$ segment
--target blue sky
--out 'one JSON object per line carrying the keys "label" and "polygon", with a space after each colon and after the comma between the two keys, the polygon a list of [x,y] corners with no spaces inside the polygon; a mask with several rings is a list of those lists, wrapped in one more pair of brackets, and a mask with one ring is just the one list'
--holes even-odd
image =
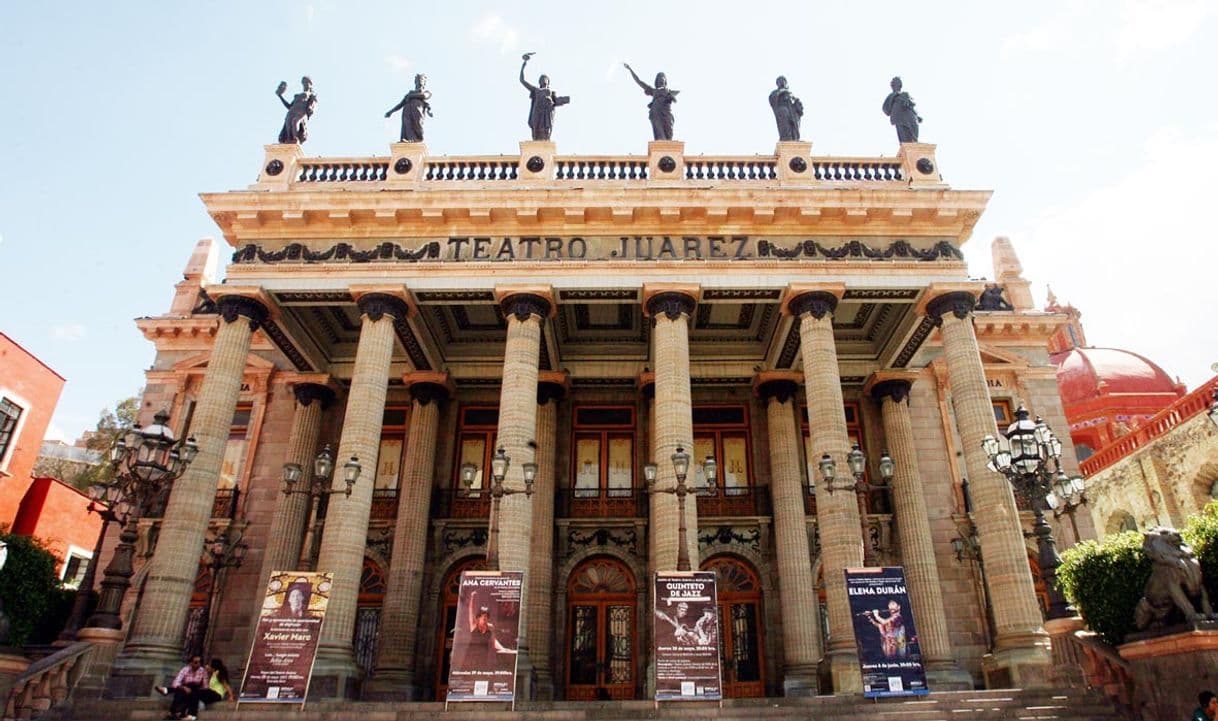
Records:
{"label": "blue sky", "polygon": [[650,136],[644,98],[619,65],[628,60],[645,79],[664,69],[677,90],[676,135],[692,154],[771,153],[777,134],[765,99],[777,74],[785,74],[806,108],[802,132],[817,154],[892,155],[896,135],[879,109],[891,77],[900,73],[925,120],[921,139],[937,144],[942,174],[955,188],[997,191],[966,250],[974,275],[990,275],[990,239],[1010,235],[1041,301],[1045,283],[1082,310],[1090,343],[1141,351],[1192,387],[1209,377],[1217,357],[1211,291],[1218,258],[1210,214],[1218,162],[1218,94],[1213,89],[1218,11],[1211,2],[1129,0],[1001,3],[654,2],[312,2],[2,3],[0,9],[0,328],[69,379],[51,430],[71,440],[95,423],[99,411],[138,389],[154,353],[131,319],[164,312],[196,239],[217,234],[196,193],[242,188],[255,179],[265,143],[274,141],[284,114],[272,91],[281,79],[295,89],[302,73],[313,77],[320,100],[305,149],[307,155],[385,155],[399,122],[382,118],[420,71],[429,75],[435,116],[426,129],[432,154],[512,154],[526,134],[527,97],[516,81],[521,52],[537,50],[529,75],[546,72],[572,103],[559,109],[553,136],[561,153],[642,153]]}

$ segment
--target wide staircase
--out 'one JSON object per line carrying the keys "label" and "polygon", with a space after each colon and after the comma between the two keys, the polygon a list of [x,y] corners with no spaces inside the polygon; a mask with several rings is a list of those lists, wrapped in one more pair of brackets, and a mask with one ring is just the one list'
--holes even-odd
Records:
{"label": "wide staircase", "polygon": [[[303,712],[294,707],[248,704],[238,710],[229,702],[201,711],[199,721],[438,721],[438,716],[448,721],[632,721],[636,719],[670,719],[674,721],[809,721],[926,721],[1055,720],[1084,721],[1128,718],[1098,693],[1075,689],[1049,690],[1009,689],[937,693],[917,699],[868,700],[856,697],[773,698],[723,701],[722,708],[713,703],[665,704],[658,707],[647,701],[520,703],[513,712],[453,704],[446,713],[443,703],[310,703]],[[151,721],[164,718],[168,704],[161,700],[105,701],[80,701],[70,707],[56,707],[38,718],[48,721],[75,719],[94,721]]]}

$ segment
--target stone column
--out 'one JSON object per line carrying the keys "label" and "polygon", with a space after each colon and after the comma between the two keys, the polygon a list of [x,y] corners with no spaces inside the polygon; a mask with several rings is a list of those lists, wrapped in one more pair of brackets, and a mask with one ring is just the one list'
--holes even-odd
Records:
{"label": "stone column", "polygon": [[565,372],[542,372],[537,391],[536,457],[537,469],[532,511],[532,527],[529,595],[525,606],[527,614],[528,644],[536,682],[534,697],[539,700],[551,700],[555,697],[551,661],[553,605],[553,577],[554,509],[558,405],[567,392],[568,381]]}
{"label": "stone column", "polygon": [[[265,582],[274,571],[289,571],[299,569],[305,527],[310,511],[310,497],[308,493],[298,492],[288,495],[280,493],[269,531],[267,547],[264,555],[261,578]],[[297,403],[290,432],[285,462],[299,464],[303,470],[300,492],[306,489],[312,477],[314,459],[317,452],[323,412],[334,399],[334,392],[326,386],[314,383],[299,383],[292,388]],[[259,594],[257,601],[260,606],[262,598]]]}
{"label": "stone column", "polygon": [[378,700],[418,700],[421,691],[416,684],[414,665],[422,590],[422,581],[428,537],[428,525],[432,492],[440,406],[451,394],[453,389],[447,373],[415,372],[405,376],[413,400],[399,493],[391,559],[380,624],[375,676],[365,688],[363,698]]}
{"label": "stone column", "polygon": [[[537,401],[540,345],[543,319],[549,315],[553,306],[549,299],[533,292],[508,291],[497,292],[508,324],[502,378],[497,443],[511,460],[503,486],[511,491],[525,489],[523,463],[537,461],[536,441],[538,406]],[[521,492],[501,498],[497,522],[499,534],[498,548],[499,570],[523,572],[522,599],[530,599],[530,585],[533,498]],[[531,637],[528,628],[529,614],[527,609],[521,619],[518,650],[517,691],[524,698],[530,697],[532,670],[528,642]]]}
{"label": "stone column", "polygon": [[409,317],[410,307],[402,296],[379,292],[365,292],[357,300],[362,316],[361,329],[335,465],[332,487],[337,490],[346,489],[342,466],[354,456],[364,469],[350,496],[338,492],[330,496],[317,564],[318,572],[333,572],[333,585],[320,640],[311,686],[311,696],[322,698],[354,698],[358,692],[359,670],[355,663],[352,642],[357,610],[358,589],[365,551],[367,530],[372,498],[374,469],[378,454],[390,368],[395,342],[394,322]]}
{"label": "stone column", "polygon": [[[843,289],[839,286],[828,290],[803,290],[792,293],[785,308],[799,323],[812,456],[809,463],[815,467],[821,454],[828,453],[834,460],[840,476],[847,479],[850,473],[846,458],[850,448],[846,425],[832,322],[832,315]],[[857,498],[853,490],[830,491],[818,482],[816,490],[817,523],[829,619],[828,656],[835,694],[852,694],[862,690],[862,682],[855,645],[851,614],[845,588],[844,569],[863,566],[863,542]]]}
{"label": "stone column", "polygon": [[260,300],[240,295],[226,295],[218,298],[219,324],[189,430],[199,445],[199,454],[183,475],[175,482],[164,515],[157,544],[138,609],[122,655],[116,662],[111,688],[117,696],[151,694],[153,685],[180,666],[182,637],[212,509],[224,453],[240,391],[253,331],[269,317],[268,305]]}
{"label": "stone column", "polygon": [[952,655],[933,540],[917,456],[909,407],[910,379],[902,377],[887,377],[880,375],[869,391],[881,408],[885,442],[895,466],[891,492],[909,593],[930,686],[937,690],[972,689],[971,676],[959,667]]}
{"label": "stone column", "polygon": [[821,656],[818,603],[809,549],[803,498],[803,475],[800,468],[799,444],[801,440],[796,423],[795,404],[798,373],[769,372],[758,376],[755,383],[757,392],[766,404],[769,444],[774,530],[783,625],[784,679],[784,696],[816,695],[818,689],[817,666]]}
{"label": "stone column", "polygon": [[940,324],[952,400],[970,485],[974,516],[985,564],[996,629],[995,650],[984,662],[988,687],[1032,687],[1045,685],[1049,662],[1049,642],[1035,594],[1018,512],[1010,485],[1005,478],[987,467],[988,460],[981,446],[984,436],[998,434],[972,320],[975,297],[968,291],[949,291],[936,296],[926,305],[926,312]]}
{"label": "stone column", "polygon": [[[666,489],[676,487],[676,479],[671,457],[679,446],[691,455],[691,471],[686,481],[692,484],[693,442],[689,360],[688,323],[697,302],[690,292],[665,290],[650,296],[646,302],[647,313],[653,318],[655,382],[654,423],[652,434],[653,462],[658,466],[656,489]],[[677,570],[678,552],[678,502],[674,494],[656,493],[650,497],[650,531],[652,538],[652,570],[661,572]],[[686,500],[687,547],[692,570],[697,570],[699,563],[697,536],[697,506],[695,497],[689,496]]]}

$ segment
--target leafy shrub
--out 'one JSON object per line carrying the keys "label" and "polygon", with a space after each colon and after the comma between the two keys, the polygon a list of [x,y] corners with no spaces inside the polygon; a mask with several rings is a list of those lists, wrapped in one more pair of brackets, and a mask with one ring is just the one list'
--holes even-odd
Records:
{"label": "leafy shrub", "polygon": [[1063,552],[1063,565],[1057,570],[1059,583],[1067,598],[1077,607],[1088,626],[1109,644],[1118,646],[1133,629],[1134,611],[1151,572],[1151,563],[1142,550],[1143,535],[1135,530],[1107,537],[1103,542],[1085,541]]}
{"label": "leafy shrub", "polygon": [[1200,513],[1190,518],[1181,533],[1196,554],[1201,567],[1203,577],[1211,602],[1218,603],[1218,501],[1212,501]]}
{"label": "leafy shrub", "polygon": [[31,537],[2,533],[0,537],[8,546],[7,562],[0,571],[0,600],[11,623],[9,645],[19,647],[34,640],[35,630],[63,604],[59,578],[55,571],[55,558],[40,541]]}

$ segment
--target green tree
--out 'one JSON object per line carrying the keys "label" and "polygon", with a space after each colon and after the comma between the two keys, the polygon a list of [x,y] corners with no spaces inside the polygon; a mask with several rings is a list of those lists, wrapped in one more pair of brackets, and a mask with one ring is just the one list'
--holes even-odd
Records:
{"label": "green tree", "polygon": [[80,489],[87,489],[91,484],[108,482],[112,478],[113,469],[109,462],[110,451],[119,438],[135,424],[140,407],[141,390],[134,396],[124,399],[117,403],[114,409],[103,409],[95,429],[86,437],[86,448],[99,454],[103,463],[86,468],[73,477],[69,482]]}
{"label": "green tree", "polygon": [[22,536],[0,532],[0,540],[7,544],[8,554],[6,563],[0,571],[0,601],[11,623],[9,645],[19,647],[25,644],[49,641],[54,635],[40,639],[37,634],[43,627],[60,627],[66,617],[64,593],[55,570],[56,559],[40,540],[27,536]]}

